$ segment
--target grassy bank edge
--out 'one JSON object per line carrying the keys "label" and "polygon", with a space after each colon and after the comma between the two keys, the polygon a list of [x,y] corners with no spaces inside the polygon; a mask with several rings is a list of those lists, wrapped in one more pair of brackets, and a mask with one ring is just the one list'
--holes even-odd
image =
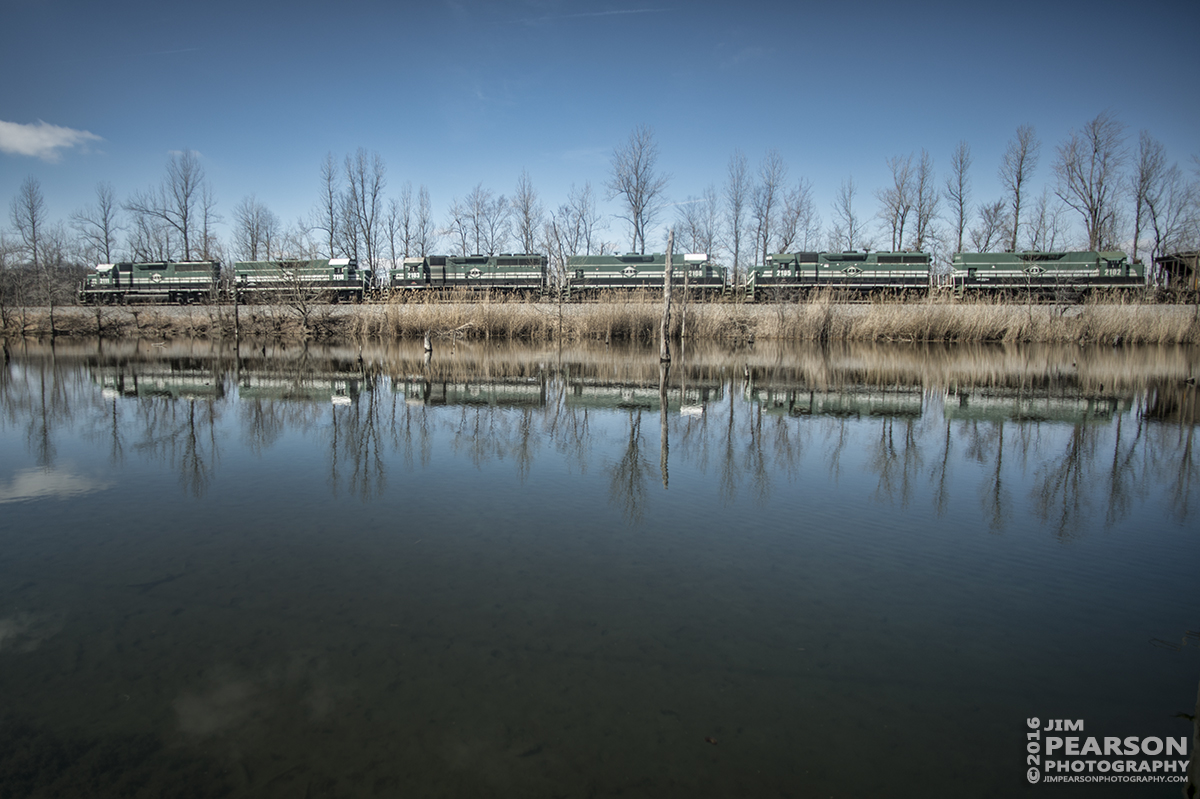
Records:
{"label": "grassy bank edge", "polygon": [[[502,339],[535,341],[618,340],[655,341],[662,310],[658,302],[609,302],[570,304],[495,301],[479,303],[399,303],[351,306],[244,306],[239,309],[236,328],[232,306],[154,307],[61,307],[54,309],[52,329],[49,308],[7,309],[2,330],[6,338],[58,336],[190,338],[246,338],[281,341],[355,341],[423,337],[428,331],[434,338]],[[1080,305],[1028,305],[993,302],[899,302],[846,305],[821,297],[801,303],[757,304],[691,304],[675,309],[671,331],[674,338],[736,342],[755,339],[834,341],[1009,342],[1141,344],[1200,344],[1200,306],[1109,302],[1091,302]]]}

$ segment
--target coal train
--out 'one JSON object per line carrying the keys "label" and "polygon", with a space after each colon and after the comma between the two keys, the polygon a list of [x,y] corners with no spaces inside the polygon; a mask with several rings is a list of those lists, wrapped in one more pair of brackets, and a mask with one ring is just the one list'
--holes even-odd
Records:
{"label": "coal train", "polygon": [[[657,289],[663,286],[666,257],[660,253],[569,256],[560,275],[552,275],[546,255],[517,253],[493,255],[433,255],[407,258],[376,276],[350,258],[237,262],[229,270],[214,261],[104,264],[86,278],[79,295],[82,302],[112,304],[146,302],[281,302],[293,296],[351,302],[452,291],[457,296],[491,292],[574,300],[597,296],[601,290]],[[949,273],[935,274],[929,252],[775,252],[734,283],[728,271],[701,252],[673,255],[673,284],[695,296],[730,297],[752,301],[792,299],[825,288],[847,296],[951,289],[962,294],[1081,295],[1096,289],[1132,290],[1146,287],[1144,265],[1130,262],[1124,252],[1047,252],[961,253],[955,256]]]}

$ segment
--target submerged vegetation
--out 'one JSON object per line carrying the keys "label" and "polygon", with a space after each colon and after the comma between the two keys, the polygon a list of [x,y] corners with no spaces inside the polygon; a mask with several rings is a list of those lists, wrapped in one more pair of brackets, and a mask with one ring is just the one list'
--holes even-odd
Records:
{"label": "submerged vegetation", "polygon": [[[409,338],[553,341],[655,341],[661,319],[661,303],[650,292],[606,295],[597,302],[581,304],[539,302],[502,298],[479,302],[396,301],[377,305],[259,306],[117,307],[9,309],[2,321],[5,337],[79,336],[225,339],[239,337],[279,341],[363,341]],[[1200,344],[1200,305],[1146,303],[1099,297],[1079,305],[1035,304],[933,297],[917,300],[843,304],[830,294],[819,293],[800,302],[765,304],[725,303],[687,303],[675,309],[670,330],[673,338],[735,342],[762,339],[802,341],[908,341],[957,342],[980,341],[1131,344]]]}

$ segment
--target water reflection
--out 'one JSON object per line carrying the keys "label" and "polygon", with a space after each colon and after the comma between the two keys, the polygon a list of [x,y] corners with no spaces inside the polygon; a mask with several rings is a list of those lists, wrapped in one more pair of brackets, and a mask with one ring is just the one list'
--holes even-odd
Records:
{"label": "water reflection", "polygon": [[30,475],[12,477],[5,497],[67,489],[80,478],[54,474],[61,438],[77,428],[92,444],[103,444],[114,467],[133,457],[175,472],[185,493],[202,497],[209,489],[235,429],[237,446],[262,457],[291,435],[322,444],[330,492],[368,502],[383,496],[396,466],[408,474],[429,465],[434,439],[446,434],[451,448],[475,465],[508,461],[523,483],[543,453],[553,449],[585,472],[616,434],[621,445],[604,466],[612,502],[632,524],[642,520],[651,492],[653,434],[642,425],[647,415],[658,416],[658,481],[668,491],[672,468],[716,475],[716,490],[729,504],[745,489],[760,503],[813,468],[839,479],[868,480],[860,496],[903,508],[920,501],[945,514],[954,485],[969,476],[984,519],[998,533],[1012,521],[1014,504],[1030,504],[1040,521],[1060,536],[1074,535],[1084,508],[1097,503],[1111,526],[1159,487],[1168,487],[1172,511],[1181,519],[1189,515],[1198,471],[1192,445],[1197,416],[1188,352],[1179,349],[1090,350],[1025,347],[831,347],[807,349],[761,346],[732,353],[694,346],[668,369],[649,351],[605,347],[533,348],[463,344],[430,360],[419,346],[265,348],[245,354],[205,342],[24,346],[4,372],[0,401],[6,425],[20,430],[47,488],[30,488]]}
{"label": "water reflection", "polygon": [[135,783],[156,794],[185,778],[198,795],[565,795],[1007,795],[1023,777],[1020,736],[1027,716],[1086,717],[1090,734],[1175,735],[1195,690],[1194,538],[1188,525],[1195,487],[1193,351],[995,347],[687,347],[669,367],[641,348],[456,345],[428,359],[419,345],[236,349],[198,342],[19,347],[0,376],[0,662],[4,675],[0,781],[23,778],[13,794],[122,795]]}

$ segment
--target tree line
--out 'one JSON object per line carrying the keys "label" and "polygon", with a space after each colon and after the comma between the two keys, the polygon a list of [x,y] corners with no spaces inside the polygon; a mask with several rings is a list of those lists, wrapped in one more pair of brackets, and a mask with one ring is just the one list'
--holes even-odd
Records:
{"label": "tree line", "polygon": [[[680,248],[708,254],[738,280],[771,252],[878,249],[928,251],[943,268],[957,251],[1127,249],[1134,260],[1200,248],[1200,156],[1183,167],[1168,158],[1164,145],[1144,130],[1133,143],[1125,124],[1106,111],[1075,130],[1050,153],[1050,179],[1038,193],[1031,187],[1042,159],[1042,144],[1033,125],[1018,126],[996,168],[1001,195],[977,198],[971,184],[975,163],[969,143],[959,142],[942,177],[927,150],[886,158],[888,179],[867,197],[852,176],[840,183],[824,223],[808,179],[792,179],[783,156],[773,148],[754,166],[740,150],[732,153],[721,181],[682,201],[668,202],[669,175],[661,170],[654,130],[642,124],[614,149],[603,185],[572,185],[559,207],[546,208],[527,171],[522,171],[510,196],[479,183],[464,197],[453,197],[442,219],[435,218],[429,188],[405,182],[390,197],[384,158],[361,148],[339,160],[330,153],[319,166],[319,193],[310,213],[287,225],[252,193],[241,199],[224,219],[198,156],[189,150],[170,155],[162,181],[119,201],[110,183],[98,184],[93,201],[64,220],[50,220],[38,181],[26,178],[11,202],[8,228],[0,231],[0,306],[67,303],[89,266],[119,261],[246,260],[348,257],[382,276],[389,265],[436,252],[492,254],[513,251],[548,254],[554,271],[561,275],[569,256],[654,249],[665,225],[675,229]],[[601,199],[614,203],[611,216],[598,210]]]}

